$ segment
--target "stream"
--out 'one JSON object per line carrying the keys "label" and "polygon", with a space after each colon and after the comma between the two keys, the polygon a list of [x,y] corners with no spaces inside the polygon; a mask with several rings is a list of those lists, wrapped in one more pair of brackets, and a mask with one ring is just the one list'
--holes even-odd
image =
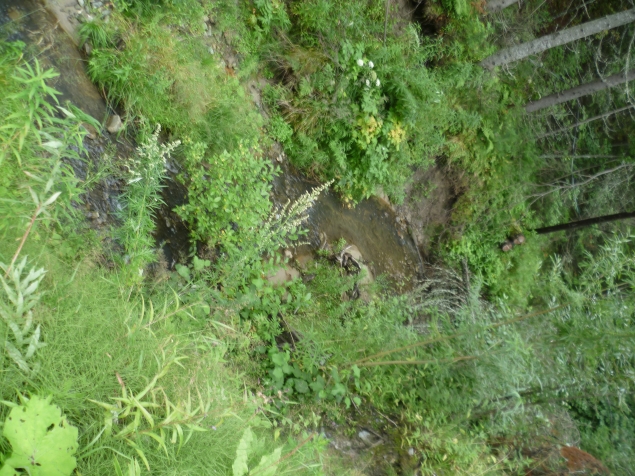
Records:
{"label": "stream", "polygon": [[[422,273],[423,268],[419,252],[411,237],[396,226],[396,215],[389,204],[376,197],[361,201],[355,208],[346,208],[332,190],[323,193],[310,211],[307,223],[309,245],[298,247],[296,255],[308,255],[327,242],[332,243],[342,238],[357,247],[374,276],[384,274],[396,283],[407,283]],[[50,5],[36,0],[0,0],[0,27],[10,41],[20,40],[36,48],[38,61],[46,68],[54,68],[61,73],[50,85],[61,93],[60,104],[68,101],[104,124],[109,113],[115,113],[107,105],[103,97],[87,76],[85,69],[87,59],[80,51],[71,35],[69,18],[57,19],[73,9],[74,1],[61,0]],[[188,230],[172,209],[186,201],[187,190],[175,180],[176,167],[175,163],[163,193],[165,203],[157,217],[157,244],[162,248],[169,268],[188,255]],[[106,176],[97,182],[84,199],[85,212],[96,228],[115,223],[114,215],[120,206],[118,199],[124,185],[121,180]],[[296,199],[303,193],[320,184],[308,180],[283,159],[281,166],[282,172],[274,181],[272,198],[277,205]],[[130,140],[112,135],[104,130],[97,137],[84,139],[89,154],[88,163],[98,164],[105,152],[109,151],[117,161],[134,154],[134,144]],[[79,179],[86,180],[88,172],[86,163],[72,163]]]}

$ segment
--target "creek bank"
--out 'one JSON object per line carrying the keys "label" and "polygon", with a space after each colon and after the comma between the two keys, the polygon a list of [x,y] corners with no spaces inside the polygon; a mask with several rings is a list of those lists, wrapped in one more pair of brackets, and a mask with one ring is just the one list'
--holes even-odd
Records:
{"label": "creek bank", "polygon": [[[135,155],[135,144],[125,137],[125,114],[109,107],[84,71],[86,49],[81,53],[77,44],[72,22],[67,18],[72,30],[68,32],[61,19],[57,18],[36,0],[8,0],[0,13],[0,23],[13,28],[12,38],[21,40],[43,52],[38,58],[44,68],[54,68],[61,73],[51,85],[61,92],[60,102],[69,101],[102,125],[98,128],[86,123],[87,135],[84,144],[88,152],[86,160],[70,162],[77,177],[92,184],[81,205],[90,226],[98,231],[104,239],[110,240],[109,227],[117,225],[117,215],[122,207],[120,197],[126,186],[122,172],[128,159]],[[316,252],[343,238],[348,246],[338,253],[331,253],[333,261],[348,271],[366,273],[366,285],[377,275],[386,275],[401,289],[407,289],[423,272],[423,265],[416,242],[403,224],[403,220],[390,204],[377,197],[362,201],[356,208],[346,208],[333,191],[323,194],[310,211],[307,224],[309,244],[296,247],[290,251],[295,267],[283,269],[280,278],[295,279],[302,277],[299,271],[313,259]],[[163,251],[163,263],[169,269],[187,260],[189,253],[189,230],[173,210],[186,201],[187,189],[176,180],[179,165],[170,161],[167,165],[169,178],[162,192],[164,203],[156,216],[157,244]],[[392,433],[380,431],[377,422],[369,422],[356,430],[353,439],[346,436],[352,430],[326,422],[323,431],[337,449],[348,448],[358,455],[368,451],[391,467],[406,458]],[[271,157],[283,157],[280,163],[282,172],[274,181],[273,200],[278,205],[296,199],[303,193],[318,185],[294,169],[284,157],[283,150],[274,148]],[[227,74],[233,74],[239,61],[227,48],[214,43],[211,54],[226,53],[222,61]],[[259,103],[263,80],[249,82],[252,101]],[[372,461],[367,468],[369,474],[387,474],[382,470],[374,470]],[[67,5],[66,0],[47,2],[49,7],[59,4]],[[363,290],[358,290],[358,294],[344,298],[363,298]],[[212,39],[211,27],[206,29],[206,35]]]}

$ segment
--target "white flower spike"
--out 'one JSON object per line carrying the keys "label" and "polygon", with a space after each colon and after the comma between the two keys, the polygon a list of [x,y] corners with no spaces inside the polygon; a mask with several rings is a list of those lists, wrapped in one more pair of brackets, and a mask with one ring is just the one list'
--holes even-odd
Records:
{"label": "white flower spike", "polygon": [[381,84],[379,79],[377,79],[375,84],[376,84],[377,87],[380,87]]}
{"label": "white flower spike", "polygon": [[370,82],[367,78],[366,82],[366,86],[369,87],[370,86]]}
{"label": "white flower spike", "polygon": [[374,64],[371,60],[370,62],[369,60],[368,65],[370,69],[374,68]]}
{"label": "white flower spike", "polygon": [[357,65],[361,67],[365,66],[364,65],[364,61],[362,59],[358,59],[357,61]]}

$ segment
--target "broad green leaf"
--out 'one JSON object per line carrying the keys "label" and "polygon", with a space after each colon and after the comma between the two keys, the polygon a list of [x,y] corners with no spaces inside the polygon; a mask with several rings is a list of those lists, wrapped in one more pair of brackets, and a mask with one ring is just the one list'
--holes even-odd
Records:
{"label": "broad green leaf", "polygon": [[6,461],[0,475],[24,474],[23,468],[32,476],[69,476],[76,467],[76,461],[73,456],[77,449],[78,429],[68,423],[58,407],[50,403],[51,397],[44,399],[34,395],[28,402],[12,409],[5,423],[3,430],[3,436],[11,443],[12,451],[11,455]]}
{"label": "broad green leaf", "polygon": [[244,432],[236,451],[236,457],[232,466],[233,476],[244,476],[248,471],[248,459],[254,437],[251,427],[248,427]]}
{"label": "broad green leaf", "polygon": [[263,456],[260,461],[257,467],[251,471],[254,475],[263,476],[274,476],[276,472],[281,455],[282,447],[277,447],[271,454]]}

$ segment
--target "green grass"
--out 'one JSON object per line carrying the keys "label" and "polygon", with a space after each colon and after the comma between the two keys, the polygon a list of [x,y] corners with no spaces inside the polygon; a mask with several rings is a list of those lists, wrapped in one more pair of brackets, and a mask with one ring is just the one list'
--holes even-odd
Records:
{"label": "green grass", "polygon": [[[6,157],[3,166],[9,170],[2,194],[3,211],[0,262],[7,264],[28,256],[27,268],[44,268],[46,274],[40,285],[23,292],[40,298],[33,308],[33,329],[39,325],[41,342],[46,344],[31,357],[35,371],[26,373],[16,365],[5,343],[12,340],[7,312],[12,305],[2,290],[3,317],[0,321],[2,344],[0,356],[0,400],[18,402],[18,395],[52,396],[52,401],[79,431],[78,474],[113,475],[115,456],[124,468],[135,458],[146,475],[148,465],[152,474],[231,474],[239,442],[245,430],[251,427],[257,438],[250,445],[249,467],[254,469],[262,458],[280,447],[279,471],[295,474],[321,474],[324,440],[308,434],[273,431],[271,422],[263,412],[264,400],[246,389],[240,370],[226,360],[228,349],[246,337],[228,324],[211,326],[204,307],[195,302],[181,303],[177,292],[165,285],[155,285],[134,292],[119,271],[109,271],[98,264],[105,252],[89,233],[82,233],[78,222],[67,222],[73,217],[65,211],[73,197],[64,194],[66,184],[74,184],[72,178],[55,175],[56,160],[73,155],[71,134],[78,133],[78,120],[72,116],[56,121],[42,103],[49,90],[35,91],[40,101],[36,109],[46,129],[31,124],[21,149],[17,148],[19,136],[10,137],[10,145],[18,154]],[[166,400],[184,408],[191,396],[194,407],[198,406],[200,392],[207,406],[196,414],[199,428],[182,447],[169,442],[174,426],[168,425],[164,449],[147,435],[153,424],[143,419],[136,430],[128,435],[129,442],[117,435],[131,420],[120,414],[119,421],[94,402],[115,403],[124,386],[128,394],[138,395],[164,367],[161,362],[173,354],[182,365],[173,364],[165,374],[151,385],[151,393],[163,404]],[[29,110],[21,107],[16,67],[26,67],[19,53],[4,51],[4,75],[0,78],[16,96],[14,101],[3,101],[4,110],[18,120],[28,118]],[[31,228],[28,219],[36,206],[31,200],[27,185],[40,195],[48,177],[52,177],[53,190],[60,188],[61,198],[47,207],[51,217],[47,221],[36,220]],[[159,427],[171,409],[148,407]],[[176,418],[187,438],[190,420]],[[10,454],[7,441],[0,439],[0,454]],[[10,408],[1,406],[0,421],[7,416]],[[37,71],[33,75],[40,80],[50,74]],[[101,431],[108,420],[114,431]],[[42,143],[44,139],[59,141],[59,145]]]}
{"label": "green grass", "polygon": [[[115,14],[107,29],[112,43],[97,42],[88,64],[89,74],[95,83],[106,90],[110,101],[124,107],[128,121],[142,130],[159,122],[174,138],[204,142],[208,145],[211,154],[233,149],[240,141],[252,141],[257,137],[261,121],[236,78],[228,74],[219,54],[210,54],[197,29],[193,36],[187,22],[183,36],[177,33],[178,27],[172,23],[176,18],[170,15],[147,18],[129,17]],[[89,36],[95,27],[84,26],[84,35]]]}

